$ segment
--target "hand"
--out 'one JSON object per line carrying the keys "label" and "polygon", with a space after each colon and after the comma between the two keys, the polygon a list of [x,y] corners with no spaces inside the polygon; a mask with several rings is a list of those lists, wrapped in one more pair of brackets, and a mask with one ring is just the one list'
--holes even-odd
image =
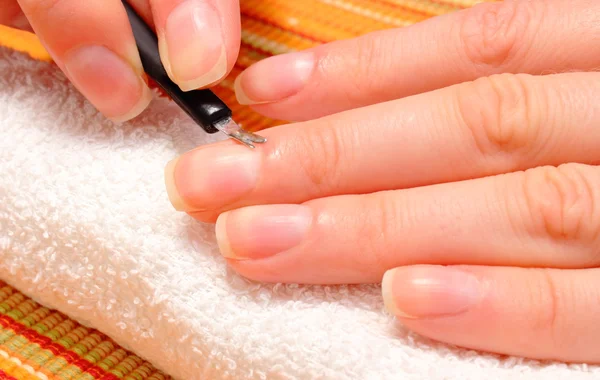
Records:
{"label": "hand", "polygon": [[302,122],[262,131],[270,141],[254,151],[227,141],[188,152],[167,166],[166,175],[169,194],[174,206],[202,221],[217,221],[216,232],[221,251],[233,268],[248,278],[261,281],[329,284],[378,282],[383,279],[383,294],[387,307],[409,328],[432,338],[472,348],[542,359],[600,363],[600,167],[600,116],[600,58],[600,3],[596,0],[543,0],[490,3],[398,30],[390,30],[261,61],[240,75],[236,84],[238,98],[268,116]]}
{"label": "hand", "polygon": [[[106,116],[116,121],[124,121],[135,117],[145,109],[151,100],[151,93],[143,78],[143,69],[125,10],[120,0],[0,0],[0,23],[26,30],[34,30],[55,61],[73,83],[94,106]],[[232,68],[237,58],[240,42],[240,13],[238,0],[131,0],[130,2],[149,24],[156,28],[159,37],[162,60],[173,81],[186,91],[208,86],[222,80]]]}

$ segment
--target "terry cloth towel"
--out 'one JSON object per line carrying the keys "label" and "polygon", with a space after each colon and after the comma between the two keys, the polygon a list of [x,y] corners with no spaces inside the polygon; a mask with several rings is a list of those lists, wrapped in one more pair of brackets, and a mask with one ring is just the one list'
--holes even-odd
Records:
{"label": "terry cloth towel", "polygon": [[[201,224],[171,209],[163,184],[164,163],[197,145],[213,141],[166,99],[157,99],[149,110],[132,122],[117,126],[107,121],[84,100],[52,63],[35,61],[20,53],[0,48],[0,278],[36,300],[102,332],[171,375],[180,380],[222,379],[475,379],[599,379],[600,367],[539,362],[478,353],[437,343],[407,332],[384,311],[378,285],[328,287],[268,285],[249,282],[230,271],[216,249],[213,226]],[[251,18],[244,19],[246,44],[261,42],[249,30],[257,25]],[[268,49],[280,49],[284,43],[264,44]],[[280,1],[281,9],[293,2]]]}

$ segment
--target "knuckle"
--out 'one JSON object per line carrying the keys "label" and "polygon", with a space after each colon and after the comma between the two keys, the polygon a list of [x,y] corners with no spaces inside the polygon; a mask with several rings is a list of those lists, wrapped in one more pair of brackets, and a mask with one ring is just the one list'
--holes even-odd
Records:
{"label": "knuckle", "polygon": [[[348,42],[348,52],[352,52],[352,54],[343,54],[347,52],[334,51],[325,63],[328,66],[338,67],[342,65],[352,68],[344,71],[347,76],[346,85],[341,87],[344,92],[345,100],[352,104],[357,104],[364,103],[364,94],[368,93],[375,97],[375,95],[382,91],[382,86],[377,80],[377,73],[384,72],[390,68],[394,60],[390,52],[394,50],[389,48],[389,38],[393,39],[393,36],[379,38],[372,35],[367,35]],[[336,61],[343,60],[343,62],[331,62]],[[326,76],[330,74],[325,73]]]}
{"label": "knuckle", "polygon": [[509,67],[521,57],[526,51],[527,47],[524,43],[524,36],[528,28],[533,28],[533,16],[534,12],[539,19],[539,8],[543,6],[543,2],[535,2],[508,0],[503,2],[482,4],[471,9],[465,13],[459,31],[461,46],[469,62],[474,65],[476,69],[485,72],[491,72],[501,71]]}
{"label": "knuckle", "polygon": [[531,148],[540,132],[543,116],[547,101],[546,96],[542,91],[536,91],[528,75],[501,74],[488,77],[484,77],[457,87],[456,98],[458,116],[469,133],[472,137],[475,147],[486,161],[486,167],[494,166],[489,160],[495,160],[502,168],[515,169],[523,159],[528,159],[534,152]]}
{"label": "knuckle", "polygon": [[379,39],[373,38],[368,36],[358,40],[357,46],[357,57],[360,57],[360,63],[352,75],[354,75],[353,82],[359,86],[358,90],[364,90],[363,86],[368,86],[368,81],[363,80],[372,73],[373,65],[379,60],[383,50]]}
{"label": "knuckle", "polygon": [[341,171],[339,169],[344,149],[348,150],[351,144],[344,144],[342,135],[339,129],[330,122],[323,119],[318,124],[306,130],[298,141],[299,143],[297,157],[310,157],[307,159],[302,159],[298,161],[301,169],[316,194],[327,194],[329,190],[335,188],[340,179]]}
{"label": "knuckle", "polygon": [[561,308],[561,303],[562,297],[560,292],[561,288],[557,285],[554,277],[545,269],[537,270],[537,276],[531,276],[529,286],[531,306],[535,312],[531,321],[533,330],[539,332],[538,336],[548,336],[556,344],[556,337],[563,335],[559,333],[560,325],[559,311]]}
{"label": "knuckle", "polygon": [[[600,200],[600,173],[597,168],[585,165],[575,164],[567,164],[557,167],[544,167],[530,170],[524,173],[523,189],[525,197],[526,210],[525,215],[529,215],[530,224],[529,228],[531,235],[546,237],[560,241],[573,241],[577,243],[593,243],[598,241],[600,233],[600,211],[598,207]],[[589,244],[590,249],[594,249],[595,244]],[[591,252],[587,251],[586,256]],[[598,256],[597,252],[594,256]]]}
{"label": "knuckle", "polygon": [[367,263],[366,267],[378,274],[380,274],[387,270],[397,265],[396,245],[395,243],[400,227],[403,223],[402,215],[407,215],[407,212],[399,212],[400,206],[397,201],[386,193],[375,193],[364,197],[364,202],[362,206],[361,228],[360,226],[357,236],[362,236],[357,241],[359,250],[366,253]]}

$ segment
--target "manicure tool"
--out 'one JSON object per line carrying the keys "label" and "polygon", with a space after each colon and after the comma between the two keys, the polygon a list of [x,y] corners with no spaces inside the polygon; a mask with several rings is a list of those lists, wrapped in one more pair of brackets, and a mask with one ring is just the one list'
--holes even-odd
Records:
{"label": "manicure tool", "polygon": [[123,4],[127,12],[145,72],[177,104],[207,133],[212,134],[221,132],[250,148],[254,148],[256,143],[266,143],[266,138],[244,130],[233,119],[231,109],[209,89],[203,89],[184,92],[170,78],[162,63],[158,47],[158,39],[153,31],[127,2],[123,0]]}

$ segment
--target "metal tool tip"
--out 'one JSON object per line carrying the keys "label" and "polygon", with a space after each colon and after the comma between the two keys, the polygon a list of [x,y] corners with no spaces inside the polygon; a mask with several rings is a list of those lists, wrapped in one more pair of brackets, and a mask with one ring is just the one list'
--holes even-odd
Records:
{"label": "metal tool tip", "polygon": [[255,148],[255,144],[260,144],[264,143],[268,140],[261,136],[251,132],[246,131],[240,127],[237,123],[230,118],[218,122],[213,126],[217,129],[225,134],[229,137],[243,144],[252,149]]}

